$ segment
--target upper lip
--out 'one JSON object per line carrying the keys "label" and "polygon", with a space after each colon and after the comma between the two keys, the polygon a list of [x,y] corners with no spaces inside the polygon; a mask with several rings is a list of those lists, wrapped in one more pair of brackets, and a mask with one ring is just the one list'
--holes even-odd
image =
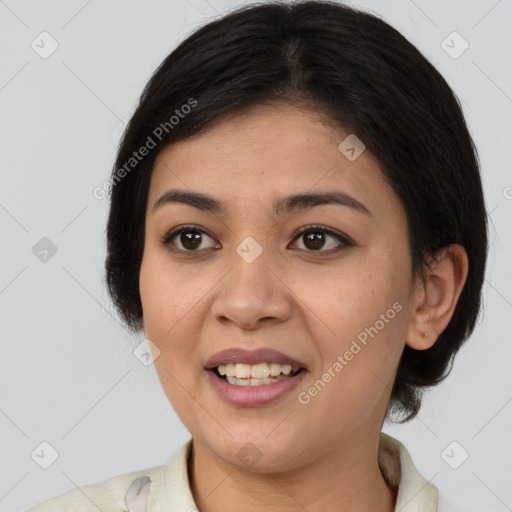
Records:
{"label": "upper lip", "polygon": [[215,354],[208,359],[205,364],[205,369],[210,370],[220,365],[229,364],[246,364],[251,365],[263,362],[272,363],[279,363],[283,365],[290,365],[293,371],[306,367],[304,363],[298,360],[273,349],[267,348],[262,348],[254,350],[250,350],[235,347],[223,350]]}

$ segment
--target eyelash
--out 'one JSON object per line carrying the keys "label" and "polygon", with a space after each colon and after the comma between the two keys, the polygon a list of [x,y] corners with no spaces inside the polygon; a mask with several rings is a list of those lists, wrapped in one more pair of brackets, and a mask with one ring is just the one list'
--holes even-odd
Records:
{"label": "eyelash", "polygon": [[[325,256],[336,254],[349,247],[353,246],[354,244],[348,237],[321,225],[310,225],[299,229],[293,234],[292,241],[297,240],[301,236],[308,233],[325,233],[337,239],[343,246],[325,251],[321,250],[316,251],[303,249],[302,250],[308,253],[317,254],[322,254]],[[161,244],[173,252],[178,252],[191,254],[201,252],[201,250],[197,250],[171,249],[172,240],[183,232],[195,232],[201,234],[205,234],[213,239],[213,237],[206,231],[195,225],[186,225],[172,230],[163,236],[160,240]]]}

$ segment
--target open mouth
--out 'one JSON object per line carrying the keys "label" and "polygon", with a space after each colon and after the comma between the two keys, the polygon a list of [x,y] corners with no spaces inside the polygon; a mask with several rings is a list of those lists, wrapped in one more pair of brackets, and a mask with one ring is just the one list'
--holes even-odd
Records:
{"label": "open mouth", "polygon": [[306,372],[306,368],[300,368],[294,371],[290,370],[286,373],[287,370],[282,371],[277,375],[270,375],[263,377],[240,377],[223,374],[219,371],[219,367],[215,367],[210,370],[220,379],[228,384],[236,386],[255,386],[266,385],[283,380],[290,379],[302,372]]}

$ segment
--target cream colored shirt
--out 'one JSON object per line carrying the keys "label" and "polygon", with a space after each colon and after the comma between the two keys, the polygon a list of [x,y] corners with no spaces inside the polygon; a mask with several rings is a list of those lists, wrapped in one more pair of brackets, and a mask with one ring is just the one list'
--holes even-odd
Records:
{"label": "cream colored shirt", "polygon": [[[191,492],[188,479],[187,462],[192,438],[176,452],[167,465],[160,466],[115,476],[101,483],[83,485],[30,508],[27,512],[99,512],[175,512],[197,512],[197,508]],[[448,512],[454,510],[450,507],[438,508],[438,489],[420,474],[414,465],[409,453],[402,443],[381,431],[378,458],[381,470],[385,478],[391,486],[398,488],[395,512]]]}

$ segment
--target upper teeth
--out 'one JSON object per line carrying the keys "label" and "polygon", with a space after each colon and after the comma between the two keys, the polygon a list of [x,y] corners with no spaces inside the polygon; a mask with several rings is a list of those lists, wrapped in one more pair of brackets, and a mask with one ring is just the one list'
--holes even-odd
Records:
{"label": "upper teeth", "polygon": [[225,375],[230,377],[245,378],[263,378],[271,376],[277,376],[281,373],[288,375],[292,369],[291,365],[282,365],[279,363],[270,363],[264,362],[255,365],[241,364],[233,364],[219,365],[218,370],[221,375]]}

